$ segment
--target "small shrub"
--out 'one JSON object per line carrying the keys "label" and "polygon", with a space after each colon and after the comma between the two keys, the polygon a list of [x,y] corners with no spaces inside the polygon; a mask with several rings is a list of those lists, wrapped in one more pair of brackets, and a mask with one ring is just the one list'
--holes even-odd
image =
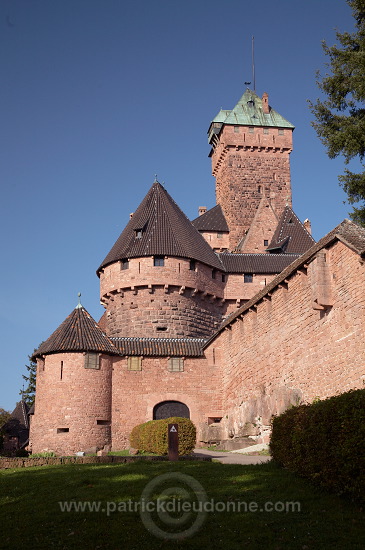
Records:
{"label": "small shrub", "polygon": [[317,400],[308,405],[301,405],[290,409],[273,420],[270,448],[273,458],[288,469],[310,479],[323,486],[339,494],[346,494],[358,501],[365,502],[365,389],[351,391],[321,401]]}
{"label": "small shrub", "polygon": [[196,429],[192,421],[186,418],[174,417],[170,418],[150,421],[137,426],[131,431],[130,442],[131,446],[139,451],[150,452],[160,455],[168,455],[168,424],[177,423],[179,432],[179,455],[186,455],[191,453],[195,447],[196,443]]}

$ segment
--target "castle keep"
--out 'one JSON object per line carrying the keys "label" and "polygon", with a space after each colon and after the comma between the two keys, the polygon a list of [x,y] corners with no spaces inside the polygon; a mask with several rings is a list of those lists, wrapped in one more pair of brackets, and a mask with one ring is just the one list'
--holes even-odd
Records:
{"label": "castle keep", "polygon": [[80,303],[34,354],[37,359],[37,382],[35,411],[32,417],[30,438],[33,452],[49,450],[62,454],[95,449],[121,449],[129,446],[129,434],[135,425],[149,420],[177,415],[190,417],[197,426],[199,442],[234,440],[250,436],[259,440],[267,440],[271,416],[285,410],[289,405],[361,386],[364,378],[364,275],[365,231],[347,220],[316,244],[312,238],[308,220],[302,224],[292,209],[289,155],[292,149],[293,125],[271,108],[266,92],[261,98],[248,88],[232,111],[221,110],[211,123],[208,133],[213,174],[216,179],[216,206],[209,210],[200,206],[198,217],[190,222],[163,186],[156,180],[97,270],[100,281],[100,299],[106,311],[97,323]]}

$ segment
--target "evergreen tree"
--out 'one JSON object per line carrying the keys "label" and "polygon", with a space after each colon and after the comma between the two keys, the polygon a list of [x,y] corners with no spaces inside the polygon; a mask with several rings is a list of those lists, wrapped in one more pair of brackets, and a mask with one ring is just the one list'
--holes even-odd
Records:
{"label": "evergreen tree", "polygon": [[[331,74],[326,74],[322,79],[317,72],[317,84],[327,97],[324,101],[318,99],[315,104],[310,102],[310,108],[316,119],[312,124],[322,142],[326,147],[329,158],[334,158],[342,154],[347,165],[351,160],[357,158],[364,169],[365,139],[365,0],[347,0],[355,20],[355,32],[335,33],[339,44],[329,47],[324,41],[322,46],[330,61],[325,65],[330,70]],[[355,173],[347,169],[343,175],[339,176],[340,184],[347,194],[349,204],[359,203],[350,214],[353,220],[365,226],[365,172],[360,169],[360,173]]]}
{"label": "evergreen tree", "polygon": [[10,412],[5,410],[2,408],[0,408],[0,430],[1,432],[1,427],[6,423],[9,418],[10,418],[11,414]]}
{"label": "evergreen tree", "polygon": [[[22,375],[23,379],[28,383],[27,387],[19,392],[23,399],[27,404],[30,408],[33,404],[35,399],[36,381],[36,371],[37,363],[32,358],[32,356],[28,356],[29,360],[29,365],[25,365],[29,375]],[[33,354],[38,348],[39,348],[41,344],[34,350]]]}

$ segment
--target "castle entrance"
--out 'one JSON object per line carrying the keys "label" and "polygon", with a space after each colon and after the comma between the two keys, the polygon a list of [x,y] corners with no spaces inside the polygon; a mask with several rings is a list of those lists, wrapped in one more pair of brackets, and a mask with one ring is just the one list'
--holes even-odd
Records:
{"label": "castle entrance", "polygon": [[173,417],[181,417],[190,419],[190,412],[188,407],[184,403],[177,401],[165,401],[154,406],[153,412],[153,419],[156,420]]}

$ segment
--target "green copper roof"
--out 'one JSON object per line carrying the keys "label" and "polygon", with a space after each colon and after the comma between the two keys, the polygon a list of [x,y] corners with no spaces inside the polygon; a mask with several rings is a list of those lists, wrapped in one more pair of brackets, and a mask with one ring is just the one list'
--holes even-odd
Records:
{"label": "green copper roof", "polygon": [[232,111],[221,110],[211,123],[219,123],[235,125],[256,126],[290,128],[295,129],[292,124],[269,106],[269,114],[264,114],[262,106],[262,99],[254,92],[247,88],[246,90]]}

